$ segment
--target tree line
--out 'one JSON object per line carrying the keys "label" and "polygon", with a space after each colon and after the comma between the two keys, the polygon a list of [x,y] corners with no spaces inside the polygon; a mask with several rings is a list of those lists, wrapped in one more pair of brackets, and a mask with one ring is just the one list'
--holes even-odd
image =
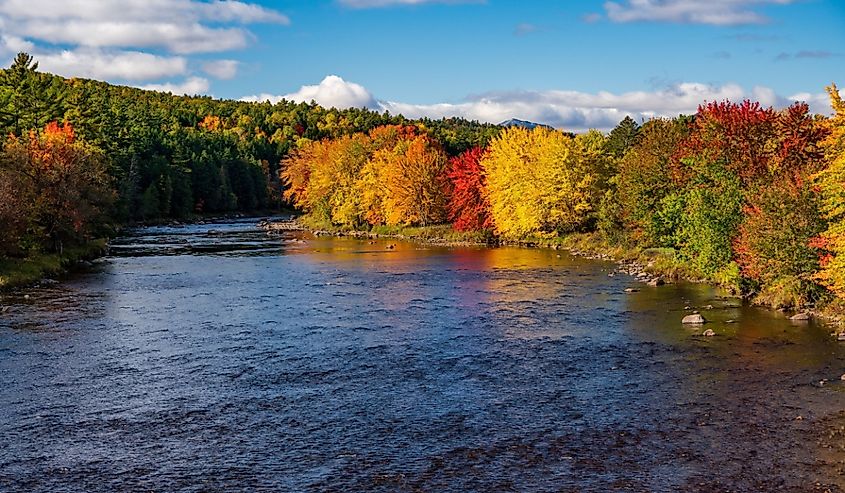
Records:
{"label": "tree line", "polygon": [[829,118],[811,114],[806,103],[796,103],[780,111],[750,101],[705,103],[695,115],[653,119],[641,125],[627,117],[607,135],[594,131],[576,135],[542,127],[505,129],[484,144],[452,156],[438,138],[419,125],[390,125],[338,138],[310,142],[284,159],[281,177],[288,186],[284,196],[318,219],[346,228],[365,229],[380,225],[411,226],[450,222],[457,230],[486,232],[506,240],[559,237],[571,233],[590,233],[608,245],[668,252],[697,275],[747,293],[757,293],[761,300],[780,306],[797,306],[833,297],[845,298],[845,106],[835,85],[828,89],[835,114]]}
{"label": "tree line", "polygon": [[[174,95],[76,78],[68,79],[37,71],[38,63],[28,54],[20,53],[8,69],[0,71],[0,130],[6,136],[0,156],[0,222],[5,228],[0,244],[0,256],[24,257],[44,252],[60,251],[62,247],[108,233],[110,226],[127,222],[185,218],[204,213],[247,212],[284,207],[279,173],[281,160],[312,143],[352,135],[386,125],[408,125],[406,118],[364,109],[325,109],[313,103],[256,103]],[[484,145],[499,130],[495,126],[458,119],[416,121],[448,151],[457,154],[477,145]]]}

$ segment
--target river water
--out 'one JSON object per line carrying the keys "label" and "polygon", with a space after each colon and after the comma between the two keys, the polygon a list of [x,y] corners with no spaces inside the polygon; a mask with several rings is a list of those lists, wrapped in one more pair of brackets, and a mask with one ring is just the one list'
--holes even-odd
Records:
{"label": "river water", "polygon": [[[251,220],[222,224],[140,229],[115,242],[111,256],[61,283],[2,296],[0,305],[11,307],[0,320],[0,491],[499,491],[844,491],[845,439],[845,350],[822,325],[791,323],[783,314],[747,306],[707,286],[683,284],[649,288],[614,270],[614,265],[547,250],[511,248],[444,248],[409,244],[312,237],[303,232],[270,239]],[[682,316],[701,309],[716,337],[701,337],[702,329],[681,326]]]}

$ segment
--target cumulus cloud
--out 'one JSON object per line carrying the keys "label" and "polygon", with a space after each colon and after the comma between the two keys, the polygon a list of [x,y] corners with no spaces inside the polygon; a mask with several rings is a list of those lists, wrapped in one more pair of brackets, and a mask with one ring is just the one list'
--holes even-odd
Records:
{"label": "cumulus cloud", "polygon": [[192,0],[66,0],[59,2],[52,0],[2,0],[0,4],[0,19],[5,20],[5,31],[9,34],[27,39],[55,44],[66,44],[90,47],[133,48],[161,48],[176,53],[216,52],[245,47],[252,35],[240,25],[260,22],[288,24],[290,20],[281,13],[253,4],[236,1],[217,0],[212,2]]}
{"label": "cumulus cloud", "polygon": [[210,87],[210,83],[207,79],[199,77],[191,77],[181,82],[177,83],[151,84],[139,86],[142,89],[171,93],[175,95],[195,95],[207,93]]}
{"label": "cumulus cloud", "polygon": [[[247,25],[257,23],[290,24],[289,18],[278,11],[253,3],[236,0],[0,0],[0,55],[7,57],[19,51],[27,51],[34,55],[44,70],[67,76],[77,76],[135,82],[191,75],[191,67],[201,67],[205,73],[219,79],[233,78],[237,72],[237,62],[230,60],[209,61],[204,64],[193,63],[184,55],[230,51],[246,47],[254,38]],[[192,77],[183,85],[163,84],[182,92],[183,86],[191,92],[208,85],[196,83],[205,79]]]}
{"label": "cumulus cloud", "polygon": [[315,101],[322,106],[338,108],[365,108],[378,109],[378,103],[370,92],[362,86],[352,82],[348,82],[336,75],[328,75],[317,85],[304,85],[297,92],[282,95],[263,94],[244,97],[243,101],[269,101],[274,103],[283,99],[295,102],[307,102]]}
{"label": "cumulus cloud", "polygon": [[182,57],[164,57],[141,52],[105,52],[94,49],[84,49],[76,51],[66,50],[53,53],[33,52],[41,70],[69,77],[80,77],[98,79],[153,80],[180,75],[184,75],[187,71],[187,61]]}
{"label": "cumulus cloud", "polygon": [[623,1],[606,1],[604,6],[607,17],[614,22],[626,22],[647,21],[720,25],[724,26],[733,25],[758,24],[766,23],[770,20],[759,11],[759,7],[769,4],[778,4],[783,5],[792,3],[797,0],[636,0],[625,0]]}
{"label": "cumulus cloud", "polygon": [[239,66],[239,62],[235,60],[213,60],[215,61],[210,61],[203,64],[203,71],[208,74],[216,78],[226,80],[234,78],[236,76]]}
{"label": "cumulus cloud", "polygon": [[318,86],[305,86],[295,93],[282,96],[261,95],[244,98],[249,101],[278,101],[284,99],[295,101],[317,100],[321,105],[342,108],[363,106],[412,118],[427,117],[437,119],[447,117],[460,117],[492,123],[496,123],[515,118],[547,124],[559,128],[578,132],[593,128],[606,131],[612,128],[626,115],[639,120],[695,113],[699,105],[708,101],[754,99],[767,106],[784,107],[794,101],[806,101],[816,113],[830,113],[825,94],[800,94],[784,97],[767,87],[759,86],[747,90],[736,84],[717,85],[689,82],[673,84],[659,90],[616,93],[603,91],[594,93],[575,91],[518,91],[494,92],[470,97],[460,103],[416,104],[404,102],[376,100],[364,87],[330,75]]}

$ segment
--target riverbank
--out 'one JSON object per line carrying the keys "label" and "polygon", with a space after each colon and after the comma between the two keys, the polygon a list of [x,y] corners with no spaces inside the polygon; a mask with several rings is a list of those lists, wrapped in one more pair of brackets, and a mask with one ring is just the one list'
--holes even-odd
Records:
{"label": "riverbank", "polygon": [[517,241],[505,241],[493,235],[492,231],[463,232],[454,230],[450,225],[439,225],[419,227],[381,226],[365,231],[335,226],[307,215],[299,216],[292,215],[288,220],[262,222],[259,226],[269,233],[280,233],[286,231],[307,231],[317,236],[330,236],[363,239],[392,239],[447,247],[474,246],[517,246],[529,248],[546,248],[565,251],[576,256],[614,262],[619,266],[619,272],[633,276],[641,283],[652,286],[681,281],[712,284],[724,288],[733,295],[750,303],[781,311],[793,315],[815,317],[827,323],[840,327],[845,326],[842,301],[832,299],[817,303],[799,303],[790,305],[789,295],[779,296],[760,296],[756,293],[743,293],[735,286],[718,279],[706,276],[678,257],[675,250],[667,248],[648,248],[614,245],[598,233],[572,233],[568,235],[548,238],[532,237]]}
{"label": "riverbank", "polygon": [[77,267],[81,264],[103,256],[107,253],[108,243],[107,239],[96,239],[84,245],[64,249],[62,253],[45,254],[23,259],[0,259],[0,291],[6,291],[35,284],[45,279],[63,275]]}

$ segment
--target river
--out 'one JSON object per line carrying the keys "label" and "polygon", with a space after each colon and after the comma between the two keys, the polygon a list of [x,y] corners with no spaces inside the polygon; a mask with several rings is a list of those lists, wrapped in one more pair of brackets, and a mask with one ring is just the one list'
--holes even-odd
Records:
{"label": "river", "polygon": [[[115,241],[110,256],[60,283],[2,296],[0,304],[9,308],[0,321],[0,491],[89,492],[144,491],[843,491],[845,459],[845,345],[833,341],[826,326],[790,322],[784,314],[748,306],[708,286],[689,284],[645,287],[606,262],[576,258],[553,250],[514,248],[445,248],[406,243],[313,237],[300,231],[272,239],[247,220],[232,223],[138,229]],[[717,336],[701,337],[702,327],[684,327],[679,321],[692,310],[701,310]]]}

